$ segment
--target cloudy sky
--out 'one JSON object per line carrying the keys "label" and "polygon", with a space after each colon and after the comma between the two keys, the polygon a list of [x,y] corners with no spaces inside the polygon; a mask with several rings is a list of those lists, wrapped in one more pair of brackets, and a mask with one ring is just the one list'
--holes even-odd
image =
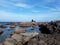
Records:
{"label": "cloudy sky", "polygon": [[0,0],[0,21],[7,21],[7,22],[11,21],[15,22],[13,21],[31,21],[29,20],[33,19],[37,21],[47,21],[56,20],[60,20],[60,0]]}

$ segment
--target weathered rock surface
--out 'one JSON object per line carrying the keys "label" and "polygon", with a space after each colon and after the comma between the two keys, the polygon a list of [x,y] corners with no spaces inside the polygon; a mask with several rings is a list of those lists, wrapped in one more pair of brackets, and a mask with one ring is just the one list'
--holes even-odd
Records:
{"label": "weathered rock surface", "polygon": [[16,40],[18,42],[23,42],[23,37],[22,36],[18,34],[14,34],[14,36],[13,34],[11,38]]}
{"label": "weathered rock surface", "polygon": [[11,44],[9,45],[14,45],[18,44],[19,45],[23,45],[31,39],[37,35],[39,34],[36,32],[29,32],[31,33],[26,33],[14,34],[10,37],[12,38],[7,38],[4,42],[3,44],[6,45]]}
{"label": "weathered rock surface", "polygon": [[39,25],[40,29],[38,29],[42,32],[41,33],[47,34],[51,34],[60,33],[60,21],[56,21],[54,22],[52,21],[46,24],[44,23]]}
{"label": "weathered rock surface", "polygon": [[39,35],[31,39],[27,44],[28,45],[60,45],[60,44],[59,41],[60,43],[59,37],[60,39],[60,34],[53,35],[49,34],[39,34]]}
{"label": "weathered rock surface", "polygon": [[23,33],[19,34],[22,35],[24,39],[24,42],[30,41],[29,40],[39,34],[35,32],[31,32],[29,33]]}
{"label": "weathered rock surface", "polygon": [[16,29],[15,32],[16,34],[25,33],[25,28],[19,28],[21,29]]}
{"label": "weathered rock surface", "polygon": [[0,36],[3,32],[2,29],[1,31],[0,29]]}
{"label": "weathered rock surface", "polygon": [[11,38],[7,38],[3,43],[4,45],[6,41],[7,42],[6,45],[8,43],[14,45],[24,45],[20,42],[17,42],[15,39]]}
{"label": "weathered rock surface", "polygon": [[50,22],[46,24],[44,23],[39,25],[41,33],[41,34],[38,35],[30,40],[29,41],[27,44],[28,45],[60,45],[60,38],[59,40],[60,36],[60,21],[56,22]]}

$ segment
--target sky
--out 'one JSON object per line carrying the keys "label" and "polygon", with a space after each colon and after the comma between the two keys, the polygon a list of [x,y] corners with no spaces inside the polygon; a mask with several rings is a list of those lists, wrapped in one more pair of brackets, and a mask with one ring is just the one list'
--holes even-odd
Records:
{"label": "sky", "polygon": [[33,19],[37,21],[47,21],[56,20],[60,20],[60,0],[0,0],[0,22],[15,22],[13,21],[18,22],[24,21],[23,22],[27,21],[31,21]]}

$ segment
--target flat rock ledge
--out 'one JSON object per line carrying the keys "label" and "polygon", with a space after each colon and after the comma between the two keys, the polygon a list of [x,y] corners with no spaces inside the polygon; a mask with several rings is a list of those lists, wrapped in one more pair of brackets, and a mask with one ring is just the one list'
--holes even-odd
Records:
{"label": "flat rock ledge", "polygon": [[30,40],[39,34],[40,33],[34,32],[28,32],[24,33],[16,34],[16,33],[11,36],[11,37],[6,39],[3,43],[2,45],[24,45]]}

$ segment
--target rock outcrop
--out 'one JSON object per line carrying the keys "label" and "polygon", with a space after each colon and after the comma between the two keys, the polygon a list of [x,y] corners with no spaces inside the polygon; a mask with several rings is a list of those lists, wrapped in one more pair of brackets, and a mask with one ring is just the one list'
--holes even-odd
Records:
{"label": "rock outcrop", "polygon": [[39,29],[41,32],[42,33],[48,34],[46,33],[51,34],[60,33],[60,24],[59,26],[60,22],[55,21],[57,22],[50,21],[52,22],[49,22],[48,24],[48,21],[46,25],[45,23],[39,25],[40,29]]}
{"label": "rock outcrop", "polygon": [[52,34],[40,34],[30,40],[27,44],[28,45],[60,45],[60,42],[59,44],[60,40],[59,37],[60,39],[60,34],[50,35]]}
{"label": "rock outcrop", "polygon": [[44,25],[43,24],[39,25],[40,28],[38,29],[42,32],[40,33],[49,34],[51,33],[49,29],[48,30],[47,25]]}
{"label": "rock outcrop", "polygon": [[26,33],[14,34],[9,38],[8,38],[2,43],[5,45],[25,45],[29,40],[33,38],[40,33],[34,32],[28,32],[30,33]]}
{"label": "rock outcrop", "polygon": [[[45,23],[40,23],[40,25],[39,25],[41,33],[33,32],[25,32],[25,28],[16,29],[14,33],[10,36],[12,37],[6,39],[3,43],[3,44],[0,45],[60,45],[60,22],[58,21],[56,22],[51,22],[47,23],[49,22]],[[28,24],[30,25],[29,22]],[[26,25],[25,24],[25,26],[26,26]]]}
{"label": "rock outcrop", "polygon": [[2,29],[1,31],[0,29],[0,36],[3,32]]}

